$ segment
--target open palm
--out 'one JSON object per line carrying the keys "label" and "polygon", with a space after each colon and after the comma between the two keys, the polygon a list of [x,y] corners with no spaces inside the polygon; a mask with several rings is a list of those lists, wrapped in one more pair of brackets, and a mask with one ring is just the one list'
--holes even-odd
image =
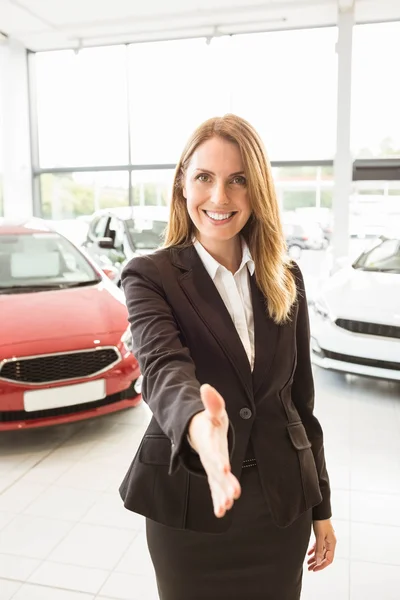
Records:
{"label": "open palm", "polygon": [[231,472],[228,447],[228,435],[229,421],[223,398],[214,388],[206,384],[201,387],[201,398],[205,409],[193,417],[190,423],[189,430],[190,443],[197,452],[207,475],[211,493],[215,515],[220,518],[233,506],[234,501],[240,496],[241,490],[239,482]]}

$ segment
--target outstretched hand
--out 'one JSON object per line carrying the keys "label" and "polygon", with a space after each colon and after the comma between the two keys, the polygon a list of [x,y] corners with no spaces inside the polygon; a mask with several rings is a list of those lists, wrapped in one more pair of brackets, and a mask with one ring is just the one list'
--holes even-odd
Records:
{"label": "outstretched hand", "polygon": [[201,394],[204,410],[193,417],[190,423],[188,432],[191,445],[198,454],[206,473],[211,493],[215,515],[221,519],[233,505],[234,501],[239,498],[241,491],[239,481],[231,472],[228,447],[228,435],[229,421],[222,396],[210,385],[206,384],[201,387]]}

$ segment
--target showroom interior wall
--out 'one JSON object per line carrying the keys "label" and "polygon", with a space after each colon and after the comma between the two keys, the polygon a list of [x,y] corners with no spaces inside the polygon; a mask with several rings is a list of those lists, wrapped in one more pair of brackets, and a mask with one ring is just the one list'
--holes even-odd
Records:
{"label": "showroom interior wall", "polygon": [[29,118],[29,104],[27,62],[26,50],[22,44],[9,38],[6,42],[0,42],[0,171],[2,175],[0,189],[0,209],[7,216],[11,217],[23,215],[31,215],[33,211],[32,194],[32,178]]}

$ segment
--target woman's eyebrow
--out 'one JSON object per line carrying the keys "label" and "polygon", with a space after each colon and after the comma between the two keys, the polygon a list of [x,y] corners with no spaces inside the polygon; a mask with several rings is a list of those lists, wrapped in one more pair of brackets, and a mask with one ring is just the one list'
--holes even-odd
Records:
{"label": "woman's eyebrow", "polygon": [[[197,168],[196,167],[195,171],[199,171],[210,174],[211,175],[215,175],[215,173],[207,169]],[[244,175],[244,171],[239,171],[230,174],[229,177],[240,175]]]}

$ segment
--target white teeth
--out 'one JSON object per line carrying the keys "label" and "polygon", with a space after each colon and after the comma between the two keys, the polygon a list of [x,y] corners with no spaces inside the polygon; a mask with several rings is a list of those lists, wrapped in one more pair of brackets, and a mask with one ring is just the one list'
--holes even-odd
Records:
{"label": "white teeth", "polygon": [[232,216],[233,212],[223,214],[206,211],[206,214],[211,218],[214,220],[219,220],[219,221],[228,219],[229,218]]}

